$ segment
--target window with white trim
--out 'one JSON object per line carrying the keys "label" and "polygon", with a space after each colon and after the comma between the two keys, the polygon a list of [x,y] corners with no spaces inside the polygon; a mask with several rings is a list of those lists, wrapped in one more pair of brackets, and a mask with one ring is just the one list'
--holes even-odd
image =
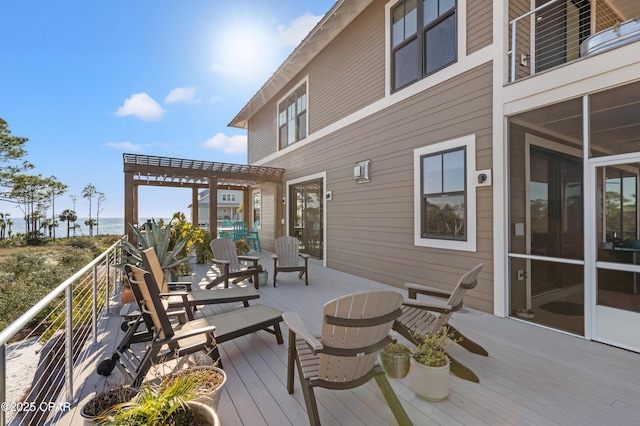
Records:
{"label": "window with white trim", "polygon": [[415,245],[471,251],[476,250],[475,173],[475,134],[431,145],[414,150],[414,178],[415,192],[414,209],[415,213],[414,234]]}
{"label": "window with white trim", "polygon": [[391,30],[392,90],[398,90],[411,84],[452,64],[457,61],[457,9],[456,0],[404,0],[397,3],[391,10]]}
{"label": "window with white trim", "polygon": [[298,87],[278,103],[278,118],[279,138],[280,150],[307,137],[307,86],[306,81]]}

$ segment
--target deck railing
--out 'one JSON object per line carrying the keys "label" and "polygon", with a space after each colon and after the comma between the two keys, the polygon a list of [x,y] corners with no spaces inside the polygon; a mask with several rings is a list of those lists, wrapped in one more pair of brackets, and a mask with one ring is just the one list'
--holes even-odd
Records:
{"label": "deck railing", "polygon": [[[588,38],[595,34],[611,30],[614,38],[618,35],[615,31],[622,23],[637,20],[640,16],[640,2],[622,2],[614,0],[552,0],[510,21],[510,60],[509,81],[514,82],[525,77],[574,61],[589,54],[589,44],[595,40]],[[616,42],[610,46],[615,47]]]}
{"label": "deck railing", "polygon": [[[116,267],[121,261],[123,237],[95,259],[62,283],[0,333],[0,399],[2,406],[0,413],[0,425],[4,426],[8,422],[19,424],[43,424],[68,409],[77,402],[74,398],[76,388],[74,380],[78,377],[76,368],[88,354],[88,348],[98,343],[100,320],[104,312],[108,313],[110,296],[115,293],[117,282],[121,282],[121,268]],[[22,367],[24,360],[14,355],[22,350],[34,354],[33,345],[40,346],[38,363],[30,369],[25,368],[19,379],[23,381],[25,395],[7,395],[7,371],[12,362]],[[35,369],[33,378],[29,373]]]}

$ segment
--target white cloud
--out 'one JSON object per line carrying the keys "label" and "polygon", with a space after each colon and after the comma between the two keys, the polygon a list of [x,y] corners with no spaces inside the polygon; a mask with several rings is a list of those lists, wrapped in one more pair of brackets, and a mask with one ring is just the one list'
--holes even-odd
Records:
{"label": "white cloud", "polygon": [[136,152],[143,151],[143,150],[142,146],[134,144],[130,142],[107,142],[108,147],[120,150],[127,152]]}
{"label": "white cloud", "polygon": [[224,68],[221,64],[215,63],[210,65],[209,66],[209,70],[212,72],[221,72],[225,69]]}
{"label": "white cloud", "polygon": [[312,30],[322,17],[323,16],[315,16],[309,13],[305,13],[304,15],[296,18],[287,25],[289,26],[278,26],[279,40],[283,45],[296,47],[309,33]]}
{"label": "white cloud", "polygon": [[225,153],[233,154],[246,153],[247,151],[247,135],[240,135],[228,136],[222,133],[219,133],[206,141],[201,145],[205,148],[210,148],[219,150]]}
{"label": "white cloud", "polygon": [[162,119],[165,110],[152,98],[146,93],[142,92],[142,93],[133,94],[130,98],[126,99],[123,105],[116,112],[116,116],[126,116],[133,115],[145,121],[153,121]]}
{"label": "white cloud", "polygon": [[165,103],[168,104],[180,102],[187,102],[191,103],[200,101],[196,97],[196,87],[183,87],[174,89],[168,94],[164,100]]}

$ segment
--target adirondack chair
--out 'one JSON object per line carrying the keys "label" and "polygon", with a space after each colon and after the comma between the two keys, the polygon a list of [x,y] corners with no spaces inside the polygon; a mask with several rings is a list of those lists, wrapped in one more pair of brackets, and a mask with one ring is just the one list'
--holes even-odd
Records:
{"label": "adirondack chair", "polygon": [[251,231],[247,231],[246,241],[248,246],[251,243],[255,251],[256,250],[262,252],[261,245],[258,232],[258,228],[260,223],[260,221],[258,220],[254,222],[253,228]]}
{"label": "adirondack chair", "polygon": [[187,307],[186,313],[190,321],[194,318],[194,312],[198,306],[225,303],[242,302],[245,307],[249,306],[249,300],[260,298],[259,292],[255,288],[245,287],[205,290],[192,292],[193,291],[170,291],[169,286],[171,284],[166,281],[165,276],[153,247],[140,252],[145,270],[153,274],[155,282],[159,284],[160,295],[167,300],[169,308],[180,307]]}
{"label": "adirondack chair", "polygon": [[233,223],[232,240],[234,241],[238,241],[244,239],[246,239],[247,235],[247,230],[246,223],[243,221],[237,221]]}
{"label": "adirondack chair", "polygon": [[238,256],[234,242],[228,239],[213,239],[210,244],[214,257],[212,263],[218,266],[220,273],[212,282],[206,285],[207,290],[215,286],[221,282],[225,283],[225,289],[229,288],[229,279],[232,278],[236,281],[246,278],[251,278],[254,284],[255,289],[258,289],[258,265],[259,257],[251,256]]}
{"label": "adirondack chair", "polygon": [[397,422],[401,425],[411,425],[412,423],[389,383],[382,368],[376,363],[379,350],[395,340],[389,336],[394,319],[400,315],[403,298],[399,293],[391,291],[378,291],[344,296],[329,302],[324,306],[323,315],[322,337],[318,338],[314,337],[296,312],[285,312],[282,317],[289,329],[289,340],[287,386],[289,394],[294,394],[294,363],[297,368],[304,395],[309,421],[312,426],[321,425],[314,391],[315,387],[337,390],[351,389],[367,383],[371,378],[375,379]]}
{"label": "adirondack chair", "polygon": [[[442,330],[442,326],[447,326],[452,337],[457,343],[471,352],[482,355],[488,356],[488,352],[482,347],[465,336],[449,323],[451,316],[463,307],[463,298],[467,290],[475,288],[477,284],[477,277],[484,265],[480,263],[462,276],[453,291],[447,291],[436,288],[418,284],[410,283],[405,284],[409,294],[409,298],[414,300],[406,300],[402,307],[403,313],[395,322],[393,328],[406,338],[414,343],[418,344],[420,337]],[[479,382],[477,375],[447,353],[451,363],[451,372],[464,379],[475,382]],[[446,303],[429,304],[415,300],[419,294],[446,299]]]}
{"label": "adirondack chair", "polygon": [[282,344],[283,340],[279,323],[282,321],[282,312],[263,305],[256,305],[222,314],[206,316],[202,318],[175,325],[170,321],[166,309],[166,301],[162,300],[152,274],[140,268],[126,264],[125,270],[141,310],[143,320],[153,336],[143,349],[134,356],[128,356],[124,353],[113,354],[116,364],[128,380],[136,387],[143,381],[151,366],[202,351],[222,368],[222,364],[217,344],[260,330],[264,330],[275,335],[278,344]]}
{"label": "adirondack chair", "polygon": [[[283,236],[276,239],[275,243],[276,253],[271,256],[274,261],[274,274],[273,283],[276,288],[276,277],[279,272],[299,272],[299,278],[301,279],[304,274],[305,278],[305,285],[308,285],[308,260],[310,255],[302,253],[299,253],[299,242],[295,237],[289,236]],[[304,260],[304,265],[300,265],[299,262],[300,258]]]}
{"label": "adirondack chair", "polygon": [[[223,228],[229,228],[233,226],[233,222],[231,220],[225,219],[227,220],[223,220],[220,225],[222,229]],[[218,237],[221,238],[228,238],[228,231],[222,231],[218,232]]]}

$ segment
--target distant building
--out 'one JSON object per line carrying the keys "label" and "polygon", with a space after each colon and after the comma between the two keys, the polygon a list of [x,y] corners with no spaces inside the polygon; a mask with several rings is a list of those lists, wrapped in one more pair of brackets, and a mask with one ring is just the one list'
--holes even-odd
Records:
{"label": "distant building", "polygon": [[[232,220],[243,220],[243,212],[238,213],[238,209],[241,205],[243,197],[242,191],[236,190],[219,190],[217,196],[217,219],[220,221],[227,219]],[[199,226],[208,228],[207,218],[209,217],[209,207],[210,203],[209,196],[209,190],[204,190],[199,193],[198,209],[199,224]],[[188,208],[193,209],[192,204]]]}

